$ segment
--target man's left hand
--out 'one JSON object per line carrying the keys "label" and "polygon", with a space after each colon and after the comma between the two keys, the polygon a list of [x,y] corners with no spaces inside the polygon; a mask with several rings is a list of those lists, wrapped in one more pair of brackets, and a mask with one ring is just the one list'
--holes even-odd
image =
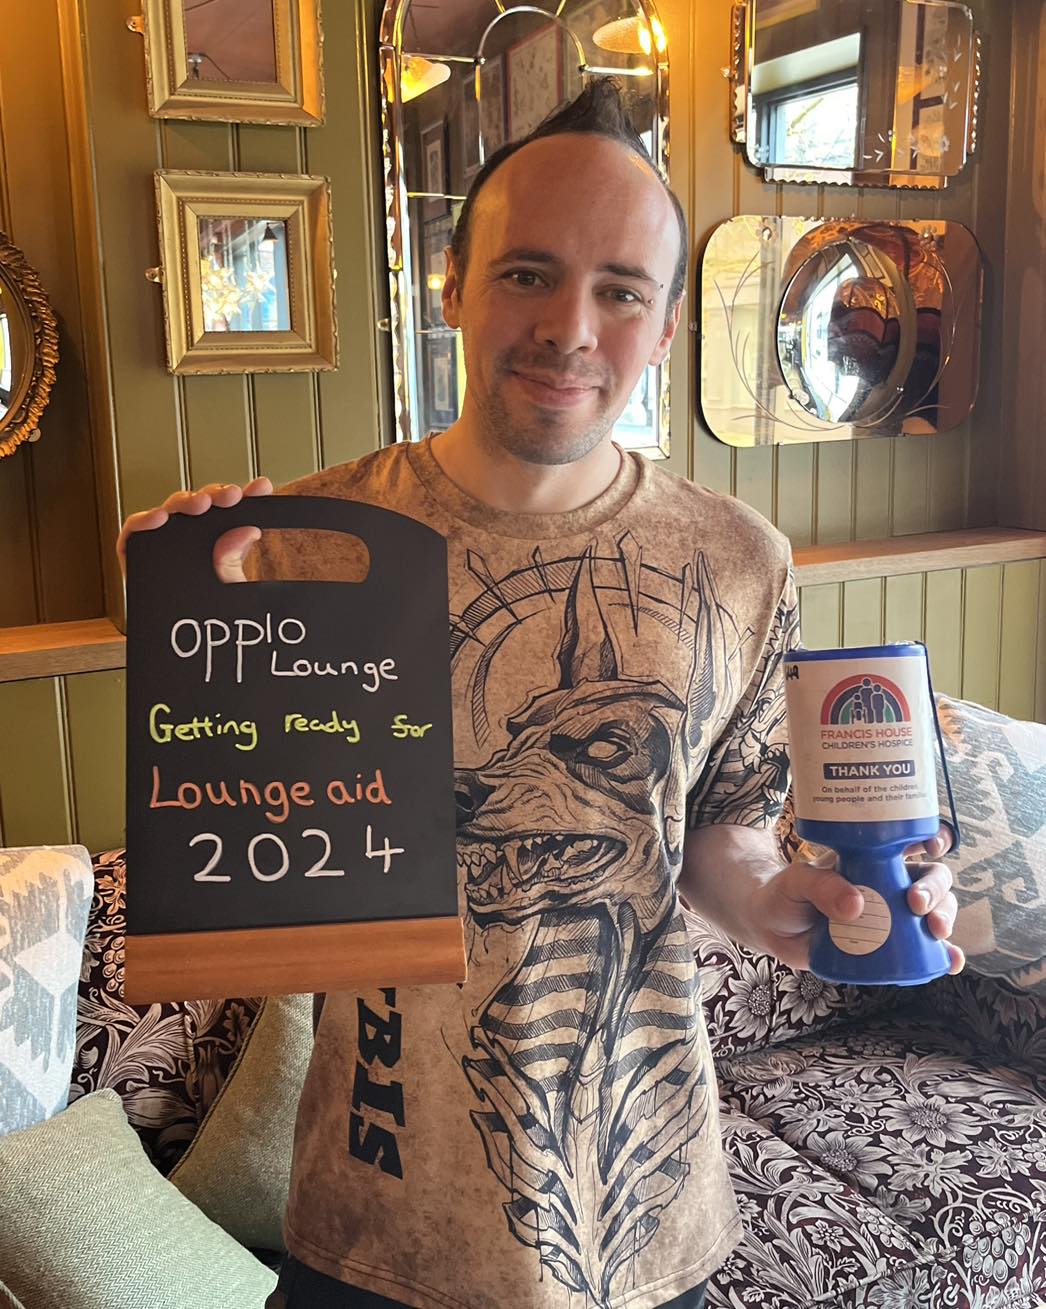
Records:
{"label": "man's left hand", "polygon": [[[864,909],[864,896],[832,867],[821,867],[797,861],[786,866],[756,889],[748,913],[759,937],[758,947],[794,969],[809,969],[811,944],[821,913],[837,922],[852,922],[860,917]],[[912,912],[925,917],[932,936],[945,942],[950,958],[949,974],[960,973],[966,961],[962,949],[949,941],[958,910],[950,868],[935,861],[951,847],[951,833],[942,827],[936,837],[905,849],[905,857],[914,882],[906,897]]]}

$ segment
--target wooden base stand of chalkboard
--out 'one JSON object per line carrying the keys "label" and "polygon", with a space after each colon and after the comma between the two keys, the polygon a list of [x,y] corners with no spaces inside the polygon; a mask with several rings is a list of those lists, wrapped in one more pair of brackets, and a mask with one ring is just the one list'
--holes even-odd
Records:
{"label": "wooden base stand of chalkboard", "polygon": [[379,986],[463,982],[467,973],[462,920],[456,917],[427,918],[148,935],[126,936],[124,1002],[138,1004],[198,999],[302,993]]}

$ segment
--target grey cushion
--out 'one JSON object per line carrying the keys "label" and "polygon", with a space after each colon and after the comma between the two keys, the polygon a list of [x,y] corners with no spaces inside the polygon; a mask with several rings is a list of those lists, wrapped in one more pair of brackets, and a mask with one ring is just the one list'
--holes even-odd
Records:
{"label": "grey cushion", "polygon": [[312,995],[266,997],[237,1060],[187,1152],[170,1174],[170,1180],[205,1213],[245,1246],[258,1249],[283,1250],[282,1222],[288,1193],[296,1111],[313,1045]]}
{"label": "grey cushion", "polygon": [[86,1096],[50,1119],[0,1139],[0,1268],[11,1291],[33,1309],[260,1309],[277,1277],[192,1205],[150,1164],[115,1091],[105,1089]]}
{"label": "grey cushion", "polygon": [[82,846],[0,848],[0,1135],[43,1120],[65,1106],[68,1098],[74,1052],[77,992],[93,882],[89,855]]}
{"label": "grey cushion", "polygon": [[950,859],[959,909],[952,939],[965,950],[972,970],[1046,994],[1046,725],[1015,720],[972,703],[936,697],[962,837],[962,848]]}

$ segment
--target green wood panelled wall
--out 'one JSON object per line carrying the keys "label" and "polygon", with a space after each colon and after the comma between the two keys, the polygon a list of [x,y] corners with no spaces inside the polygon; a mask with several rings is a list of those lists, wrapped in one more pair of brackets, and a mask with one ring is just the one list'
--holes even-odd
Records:
{"label": "green wood panelled wall", "polygon": [[[354,3],[328,3],[325,8],[326,125],[311,129],[150,119],[146,112],[142,39],[126,29],[125,19],[139,11],[135,0],[97,5],[80,2],[89,77],[87,113],[92,128],[101,247],[108,254],[105,277],[120,516],[159,503],[178,487],[247,480],[263,472],[278,483],[362,454],[379,444],[384,339],[378,329],[384,280],[377,277],[375,170],[368,109],[374,76],[364,14]],[[335,372],[171,377],[165,369],[160,288],[145,281],[144,270],[159,263],[152,175],[155,168],[317,174],[330,177],[336,246],[338,331],[341,363]]]}
{"label": "green wood panelled wall", "polygon": [[[899,438],[737,450],[715,440],[701,420],[695,394],[697,367],[691,342],[672,380],[685,372],[693,435],[690,465],[676,465],[700,481],[746,500],[781,526],[798,546],[996,524],[1000,397],[1003,352],[990,346],[1001,339],[1003,297],[995,272],[1002,268],[1005,243],[1005,196],[1011,128],[1006,88],[1010,80],[1010,4],[987,0],[971,4],[986,42],[984,111],[976,163],[940,193],[764,183],[727,139],[727,94],[722,71],[728,54],[728,2],[669,4],[670,52],[688,49],[688,67],[672,62],[672,109],[673,181],[685,196],[695,249],[689,319],[699,318],[699,257],[715,226],[739,213],[811,217],[910,218],[950,219],[968,225],[979,238],[988,269],[983,330],[985,344],[980,400],[973,416],[956,431],[929,439]],[[685,167],[676,168],[681,126],[686,125]]]}
{"label": "green wood panelled wall", "polygon": [[[324,7],[327,125],[312,130],[150,120],[146,112],[142,40],[124,25],[139,7],[133,0],[43,0],[32,7],[0,0],[0,218],[38,266],[63,320],[64,372],[40,444],[0,463],[0,542],[12,564],[0,578],[0,627],[105,613],[105,558],[123,515],[159,502],[175,488],[268,474],[276,483],[374,449],[391,425],[381,235],[373,50],[379,0],[326,0]],[[977,409],[961,430],[944,436],[734,451],[714,439],[702,423],[696,394],[696,333],[681,329],[672,352],[673,471],[742,497],[776,522],[798,546],[999,524],[1046,528],[1046,446],[1042,439],[1043,370],[1017,401],[1018,361],[1042,355],[1042,232],[1026,195],[1046,143],[1046,37],[1038,6],[1019,0],[976,0],[972,8],[986,39],[983,115],[976,163],[941,195],[764,184],[727,140],[728,0],[660,0],[671,50],[671,171],[690,218],[695,259],[684,319],[698,319],[697,261],[714,226],[738,213],[951,218],[971,226],[983,248],[986,269],[981,390]],[[325,173],[332,181],[341,366],[335,373],[173,378],[165,370],[160,290],[143,277],[158,261],[152,173],[156,167]],[[1046,559],[804,587],[801,599],[805,641],[814,646],[924,638],[930,649],[936,687],[1018,716],[1046,720]],[[95,849],[121,843],[124,829],[124,673],[101,672],[0,684],[0,845],[81,842]],[[73,128],[87,124],[93,173],[91,232],[71,220],[79,181]],[[1039,299],[1027,301],[1025,267],[1041,278]],[[86,396],[97,418],[92,460]],[[70,72],[70,60],[81,61],[82,89]],[[104,365],[91,373],[92,343]],[[97,267],[96,296],[84,271]]]}
{"label": "green wood panelled wall", "polygon": [[[879,643],[886,640],[924,640],[928,645],[936,690],[950,695],[970,699],[1018,718],[1046,721],[1046,562],[1042,560],[804,587],[800,595],[804,641],[812,647]],[[122,843],[124,828],[124,672],[118,671],[0,684],[0,720],[17,748],[0,750],[0,845],[81,842],[94,850]]]}

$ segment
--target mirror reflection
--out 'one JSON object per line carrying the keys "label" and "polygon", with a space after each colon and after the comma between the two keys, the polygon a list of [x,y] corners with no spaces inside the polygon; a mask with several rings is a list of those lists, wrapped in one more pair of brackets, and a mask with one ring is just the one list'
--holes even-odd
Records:
{"label": "mirror reflection", "polygon": [[277,218],[209,217],[198,218],[201,294],[205,331],[265,332],[290,330],[290,318],[286,221]]}
{"label": "mirror reflection", "polygon": [[197,81],[240,82],[275,84],[277,80],[275,17],[272,0],[190,0],[183,8],[186,59],[190,78]]}
{"label": "mirror reflection", "polygon": [[793,399],[815,417],[834,423],[883,420],[897,404],[914,355],[914,317],[911,294],[897,267],[885,253],[859,240],[847,240],[824,246],[802,264],[785,290],[778,317],[777,336],[778,362]]}
{"label": "mirror reflection", "polygon": [[[485,160],[505,142],[519,139],[580,92],[589,71],[618,74],[625,88],[633,121],[654,159],[664,167],[665,123],[660,109],[667,101],[667,59],[663,30],[647,5],[645,16],[632,0],[576,0],[500,7],[496,0],[443,0],[437,3],[389,0],[383,19],[383,109],[388,127],[386,164],[392,333],[401,438],[416,439],[449,426],[458,416],[467,383],[459,335],[444,324],[440,301],[447,248],[467,190]],[[667,366],[647,370],[614,430],[621,444],[657,455],[667,454]]]}
{"label": "mirror reflection", "polygon": [[4,418],[12,407],[13,398],[24,381],[28,364],[27,354],[21,328],[21,316],[9,288],[0,280],[0,421]]}
{"label": "mirror reflection", "polygon": [[978,46],[969,8],[952,0],[747,0],[747,45],[742,79],[746,107],[738,138],[746,141],[747,157],[773,180],[820,181],[824,172],[851,174],[829,179],[857,184],[938,186],[963,168],[974,136]]}
{"label": "mirror reflection", "polygon": [[719,439],[737,446],[843,439],[869,435],[932,434],[954,428],[970,413],[977,395],[981,285],[980,253],[972,234],[960,224],[939,221],[871,222],[785,218],[743,215],[717,227],[706,248],[701,269],[701,407],[706,424]]}

